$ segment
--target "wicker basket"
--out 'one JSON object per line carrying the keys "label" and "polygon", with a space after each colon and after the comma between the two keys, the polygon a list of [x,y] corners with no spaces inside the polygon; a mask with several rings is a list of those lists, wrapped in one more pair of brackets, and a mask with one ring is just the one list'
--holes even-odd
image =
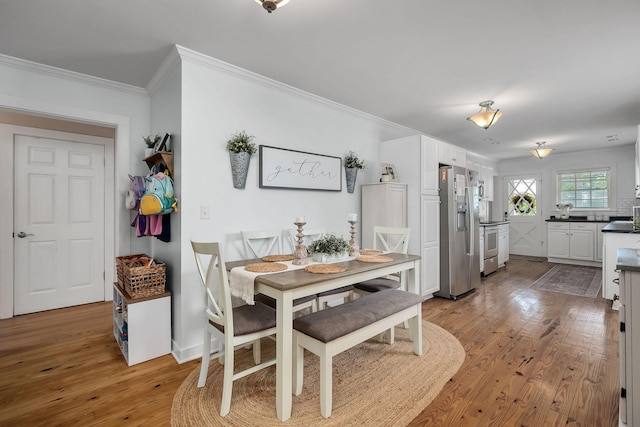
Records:
{"label": "wicker basket", "polygon": [[162,294],[165,290],[166,277],[164,264],[144,254],[138,254],[128,256],[116,257],[116,261],[118,284],[133,298],[142,298]]}

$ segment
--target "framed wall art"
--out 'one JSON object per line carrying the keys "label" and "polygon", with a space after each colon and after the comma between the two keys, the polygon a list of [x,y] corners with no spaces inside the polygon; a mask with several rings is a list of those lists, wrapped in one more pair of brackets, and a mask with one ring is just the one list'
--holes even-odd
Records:
{"label": "framed wall art", "polygon": [[303,189],[331,191],[342,191],[342,158],[268,146],[259,145],[259,188]]}
{"label": "framed wall art", "polygon": [[381,175],[385,178],[381,181],[398,181],[394,165],[389,163],[381,163]]}

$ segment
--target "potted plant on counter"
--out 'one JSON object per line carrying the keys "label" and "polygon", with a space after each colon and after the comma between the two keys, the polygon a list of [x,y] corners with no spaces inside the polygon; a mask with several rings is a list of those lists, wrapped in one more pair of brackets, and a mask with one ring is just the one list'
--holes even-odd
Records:
{"label": "potted plant on counter", "polygon": [[354,193],[355,184],[358,170],[360,169],[364,169],[364,161],[359,159],[357,155],[354,151],[349,151],[344,158],[344,163],[345,173],[347,185],[347,193]]}
{"label": "potted plant on counter", "polygon": [[349,243],[343,238],[332,234],[316,240],[307,246],[307,251],[312,255],[312,259],[317,262],[333,262],[345,259],[349,256]]}
{"label": "potted plant on counter", "polygon": [[257,150],[255,143],[251,142],[255,137],[248,135],[244,130],[235,133],[230,140],[227,141],[227,150],[229,151],[232,171],[233,184],[234,188],[244,189],[245,187],[250,159],[251,157]]}

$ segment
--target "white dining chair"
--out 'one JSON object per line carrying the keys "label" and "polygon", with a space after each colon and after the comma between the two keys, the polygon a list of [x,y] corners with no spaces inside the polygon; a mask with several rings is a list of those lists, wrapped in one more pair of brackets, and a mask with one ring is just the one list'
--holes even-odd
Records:
{"label": "white dining chair", "polygon": [[[374,226],[373,231],[373,249],[381,250],[384,252],[393,252],[407,254],[410,234],[410,228],[402,227],[392,227]],[[354,284],[353,296],[356,297],[388,289],[396,289],[407,290],[406,270],[400,273],[389,275],[365,281]],[[393,342],[394,334],[394,329],[391,327],[390,334],[391,342]],[[408,322],[404,322],[404,327],[408,329]]]}
{"label": "white dining chair", "polygon": [[[410,228],[400,227],[392,227],[374,226],[373,233],[373,249],[381,250],[384,252],[393,252],[407,254],[410,235]],[[361,295],[388,289],[396,289],[407,290],[406,285],[406,271],[399,274],[390,275],[358,283],[354,285],[354,292]]]}
{"label": "white dining chair", "polygon": [[[223,365],[223,382],[220,415],[225,417],[230,411],[233,381],[275,364],[277,360],[273,359],[261,362],[260,339],[266,337],[276,337],[276,313],[274,309],[258,302],[254,305],[244,305],[233,307],[226,268],[220,247],[217,242],[200,243],[191,241],[202,286],[204,307],[203,313],[205,321],[203,349],[198,387],[203,387],[206,382],[210,360],[218,358]],[[255,366],[234,373],[234,356],[236,347],[252,345]],[[214,330],[224,334],[224,352],[211,354],[211,340]]]}
{"label": "white dining chair", "polygon": [[[241,232],[245,250],[245,259],[261,258],[267,255],[282,255],[282,230],[278,229],[270,230],[257,230],[253,231],[243,230]],[[315,294],[293,300],[293,312],[297,313],[303,310],[307,310],[312,313],[317,311],[317,302]],[[272,298],[263,294],[255,294],[255,301],[261,302],[273,308],[276,308],[276,301]]]}
{"label": "white dining chair", "polygon": [[[322,228],[311,228],[307,229],[303,229],[303,236],[302,240],[305,247],[314,241],[321,238],[325,236],[325,230]],[[297,229],[289,229],[288,231],[290,238],[290,242],[292,246],[292,251],[294,251],[298,243],[297,233]]]}

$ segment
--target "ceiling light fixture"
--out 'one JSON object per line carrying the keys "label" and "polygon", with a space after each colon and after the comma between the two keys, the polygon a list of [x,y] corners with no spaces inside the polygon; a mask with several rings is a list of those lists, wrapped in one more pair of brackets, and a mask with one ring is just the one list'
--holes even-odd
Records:
{"label": "ceiling light fixture", "polygon": [[536,158],[541,159],[545,157],[550,154],[553,150],[552,148],[546,147],[546,141],[541,141],[543,142],[537,142],[537,147],[534,149],[530,151]]}
{"label": "ceiling light fixture", "polygon": [[264,9],[268,11],[268,13],[271,13],[277,9],[282,7],[286,5],[289,1],[290,0],[255,0],[258,4],[262,5]]}
{"label": "ceiling light fixture", "polygon": [[481,108],[479,112],[466,119],[471,121],[478,126],[482,128],[487,129],[500,119],[503,113],[499,110],[493,111],[495,110],[490,109],[494,102],[490,100],[484,101],[479,104]]}

